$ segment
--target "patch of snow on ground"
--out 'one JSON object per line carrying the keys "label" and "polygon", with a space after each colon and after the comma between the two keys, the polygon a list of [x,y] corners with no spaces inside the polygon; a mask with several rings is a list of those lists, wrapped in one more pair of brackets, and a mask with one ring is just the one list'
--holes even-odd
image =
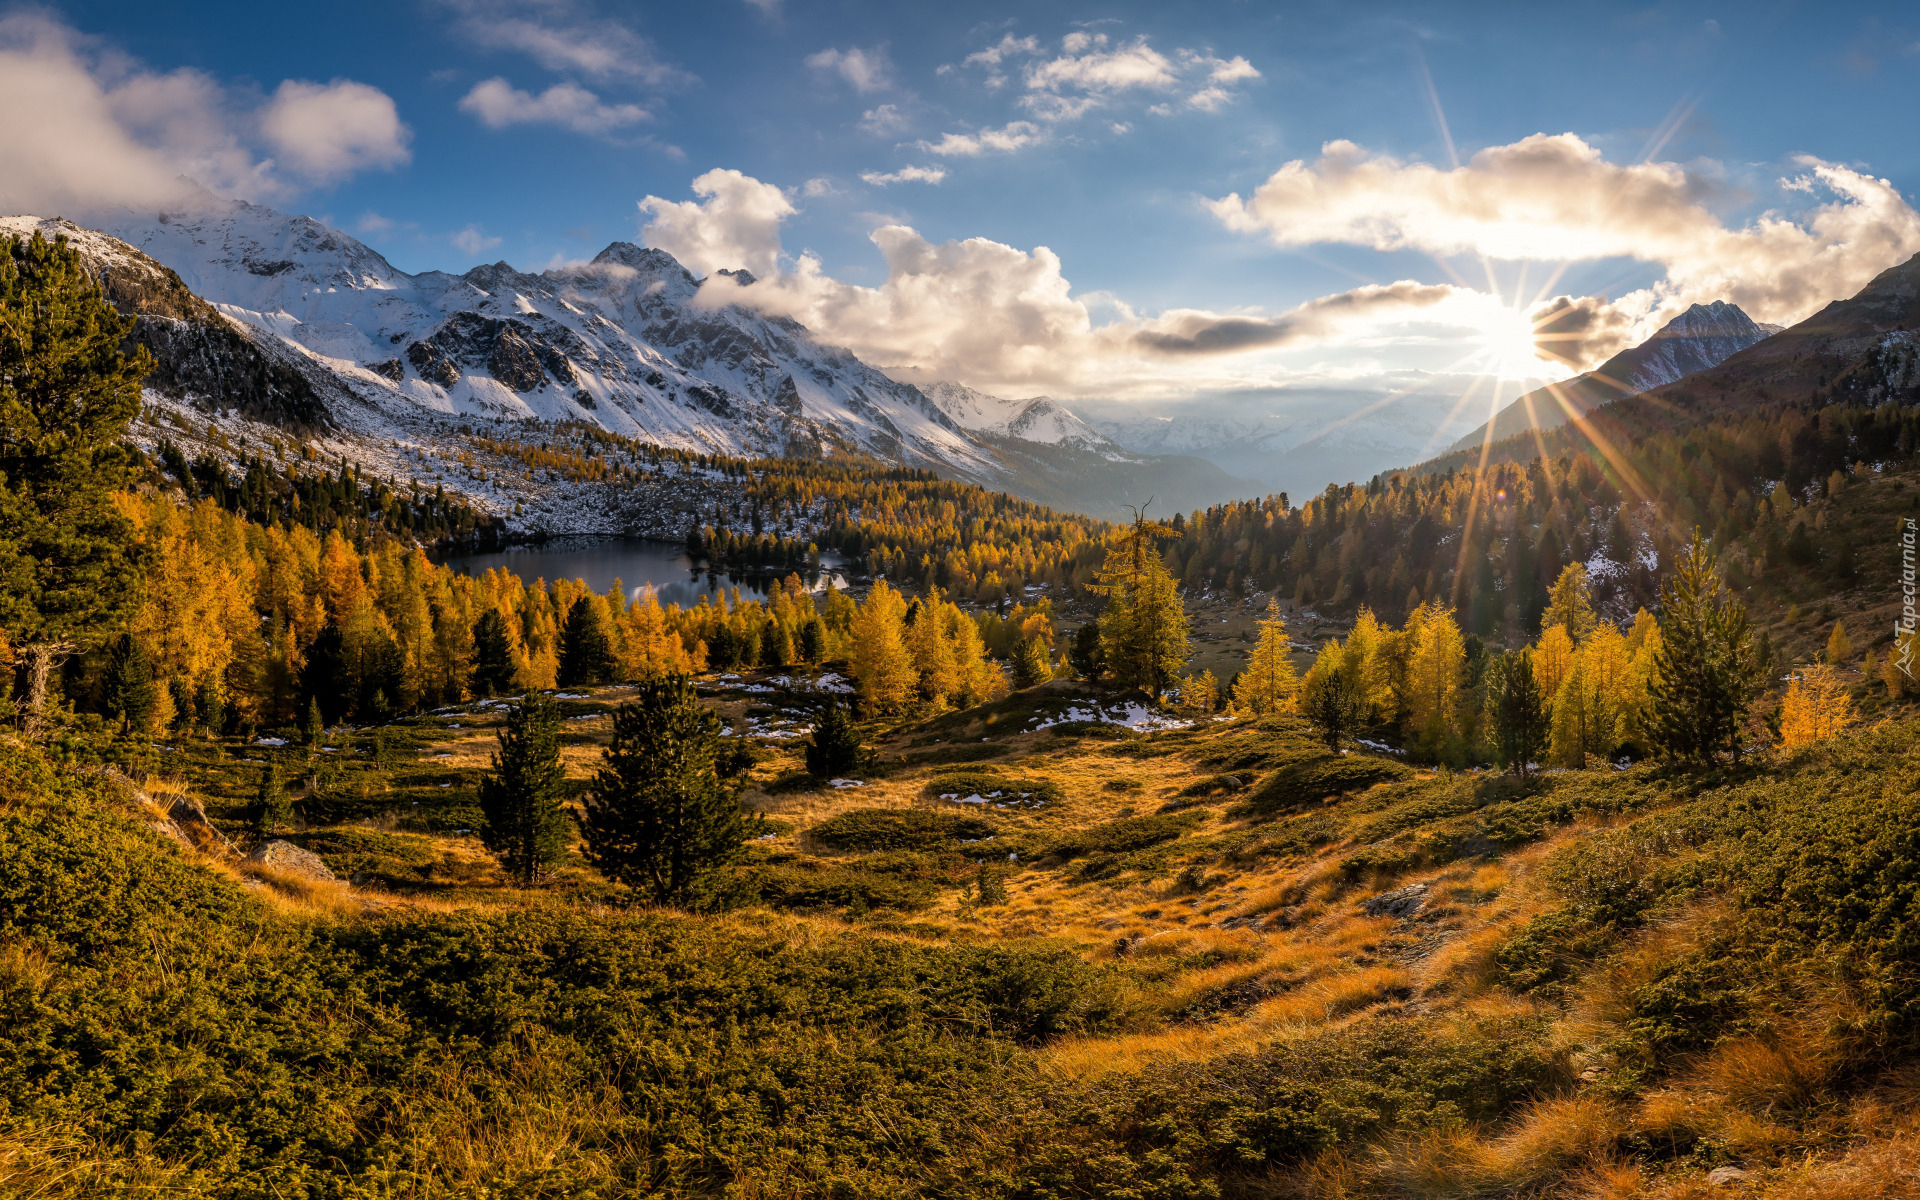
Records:
{"label": "patch of snow on ground", "polygon": [[258,737],[254,744],[262,746],[275,747],[286,746],[287,740],[282,738],[266,737]]}
{"label": "patch of snow on ground", "polygon": [[1031,727],[1037,730],[1068,723],[1095,722],[1120,725],[1132,729],[1151,732],[1190,728],[1193,722],[1167,716],[1136,702],[1130,702],[1123,706],[1108,708],[1097,705],[1084,708],[1078,705],[1071,706],[1057,717],[1042,720]]}
{"label": "patch of snow on ground", "polygon": [[864,781],[848,779],[834,779],[829,781],[830,786],[836,789],[859,788],[864,787]]}

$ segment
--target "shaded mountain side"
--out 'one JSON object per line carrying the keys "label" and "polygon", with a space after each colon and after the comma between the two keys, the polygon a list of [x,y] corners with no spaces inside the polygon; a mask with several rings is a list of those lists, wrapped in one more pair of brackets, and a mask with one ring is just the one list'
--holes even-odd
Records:
{"label": "shaded mountain side", "polygon": [[1780,327],[1757,324],[1736,306],[1717,300],[1709,305],[1694,304],[1646,341],[1614,356],[1595,370],[1530,392],[1518,398],[1490,421],[1454,443],[1452,449],[1477,448],[1487,440],[1490,426],[1494,442],[1533,429],[1553,429],[1599,406],[1656,388],[1711,368],[1778,331]]}
{"label": "shaded mountain side", "polygon": [[225,316],[190,290],[177,273],[131,247],[59,218],[42,221],[14,218],[0,221],[0,235],[30,236],[35,230],[50,238],[65,238],[83,257],[109,301],[120,312],[136,320],[124,349],[145,346],[156,361],[145,387],[173,399],[190,400],[211,411],[228,411],[305,434],[331,425],[323,393],[329,381],[311,379],[312,369],[279,344],[269,344],[253,331]]}
{"label": "shaded mountain side", "polygon": [[[1712,419],[1790,407],[1818,407],[1837,403],[1876,404],[1920,401],[1920,268],[1920,254],[1878,276],[1853,297],[1834,302],[1807,319],[1748,347],[1717,365],[1676,382],[1589,410],[1567,427],[1500,439],[1487,448],[1487,463],[1523,463],[1543,454],[1550,458],[1609,447],[1658,435],[1682,433]],[[1481,460],[1477,442],[1472,449],[1457,449],[1408,469],[1425,475],[1468,467]]]}
{"label": "shaded mountain side", "polygon": [[1163,516],[1200,509],[1228,500],[1256,495],[1265,490],[1260,483],[1234,477],[1208,461],[1183,455],[1111,456],[1075,443],[1040,444],[1009,436],[977,435],[992,448],[1009,473],[995,484],[1013,494],[1056,508],[1110,520],[1128,520],[1132,515],[1127,507],[1153,500],[1152,511]]}

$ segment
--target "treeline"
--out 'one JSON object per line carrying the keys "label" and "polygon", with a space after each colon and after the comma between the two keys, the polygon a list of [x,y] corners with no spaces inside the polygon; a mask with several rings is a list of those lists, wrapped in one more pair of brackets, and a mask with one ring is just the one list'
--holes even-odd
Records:
{"label": "treeline", "polygon": [[227,461],[208,450],[189,461],[177,443],[163,437],[155,448],[162,479],[178,486],[189,500],[205,499],[260,526],[279,522],[324,534],[336,530],[360,545],[382,534],[427,544],[449,539],[486,542],[497,539],[505,527],[500,519],[479,511],[461,497],[447,495],[441,483],[424,492],[416,479],[404,491],[383,480],[365,480],[359,467],[342,460],[331,475],[324,468],[303,470],[290,461],[275,463],[262,454],[249,454],[239,459],[240,479],[236,482]]}
{"label": "treeline", "polygon": [[[1820,500],[1852,485],[1861,469],[1906,461],[1920,444],[1920,409],[1885,405],[1782,411],[1704,423],[1680,435],[1629,438],[1524,462],[1496,461],[1483,470],[1460,465],[1377,477],[1365,485],[1334,486],[1297,508],[1285,496],[1221,505],[1175,521],[1182,537],[1164,551],[1169,570],[1189,588],[1271,589],[1304,605],[1367,606],[1401,619],[1435,598],[1456,609],[1469,632],[1522,639],[1537,630],[1553,583],[1570,563],[1592,563],[1596,601],[1616,613],[1652,603],[1660,574],[1697,526],[1709,533],[1734,587],[1790,570],[1846,587],[1856,576],[1858,547],[1825,529]],[[1576,435],[1564,434],[1549,446],[1570,444]]]}

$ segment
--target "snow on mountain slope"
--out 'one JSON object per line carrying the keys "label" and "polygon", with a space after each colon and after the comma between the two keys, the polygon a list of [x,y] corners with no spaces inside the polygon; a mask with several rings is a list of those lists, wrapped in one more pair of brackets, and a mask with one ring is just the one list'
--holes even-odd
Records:
{"label": "snow on mountain slope", "polygon": [[990,395],[951,381],[939,381],[921,390],[961,427],[971,431],[1047,445],[1074,444],[1110,455],[1121,449],[1076,415],[1046,396],[1015,401]]}
{"label": "snow on mountain slope", "polygon": [[211,201],[192,213],[128,216],[109,223],[108,231],[172,270],[195,292],[228,316],[299,351],[377,413],[398,419],[431,414],[474,419],[580,421],[655,443],[700,451],[812,457],[842,449],[977,479],[994,477],[994,457],[916,388],[893,380],[843,350],[820,345],[797,323],[729,306],[709,307],[692,303],[701,282],[663,252],[616,241],[589,263],[528,274],[498,262],[457,276],[435,271],[410,276],[358,241],[309,219],[241,202]]}

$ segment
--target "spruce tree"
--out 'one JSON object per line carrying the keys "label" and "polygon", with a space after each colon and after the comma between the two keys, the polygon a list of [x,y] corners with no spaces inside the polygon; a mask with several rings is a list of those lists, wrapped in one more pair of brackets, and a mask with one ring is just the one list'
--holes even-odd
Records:
{"label": "spruce tree", "polygon": [[1301,712],[1326,741],[1330,752],[1338,753],[1341,740],[1351,740],[1358,732],[1367,714],[1363,688],[1356,672],[1343,662],[1339,647],[1328,641],[1302,689],[1299,703]]}
{"label": "spruce tree", "polygon": [[512,657],[510,636],[505,617],[496,609],[489,608],[476,622],[473,630],[474,646],[473,689],[476,695],[486,697],[501,695],[512,689],[516,671]]}
{"label": "spruce tree", "polygon": [[1745,715],[1763,683],[1745,607],[1725,593],[1713,557],[1697,530],[1689,546],[1680,555],[1673,575],[1662,584],[1662,639],[1650,685],[1653,741],[1666,755],[1709,762],[1723,748],[1738,762]]}
{"label": "spruce tree", "polygon": [[224,727],[227,707],[225,691],[218,673],[209,671],[202,679],[196,695],[196,707],[199,718],[210,736],[217,736]]}
{"label": "spruce tree", "polygon": [[1044,639],[1035,635],[1023,641],[1017,648],[1013,657],[1013,685],[1017,688],[1029,688],[1052,679],[1052,666],[1049,652]]}
{"label": "spruce tree", "polygon": [[1090,682],[1098,681],[1104,670],[1104,656],[1102,652],[1099,622],[1095,619],[1089,619],[1076,631],[1068,652],[1069,663],[1079,677]]}
{"label": "spruce tree", "polygon": [[524,887],[532,887],[566,856],[568,830],[566,813],[560,799],[565,773],[560,760],[558,710],[550,699],[531,693],[525,700],[510,707],[498,737],[500,749],[492,756],[490,772],[480,782],[478,800],[486,821],[481,831],[482,844],[496,857],[507,874]]}
{"label": "spruce tree", "polygon": [[602,611],[593,595],[582,595],[569,610],[562,636],[562,649],[557,681],[561,687],[598,686],[612,682],[616,661]]}
{"label": "spruce tree", "polygon": [[1517,651],[1499,655],[1487,669],[1487,706],[1496,760],[1503,767],[1524,778],[1547,742],[1550,717],[1549,708],[1528,652]]}
{"label": "spruce tree", "polygon": [[306,744],[312,750],[317,751],[324,739],[326,727],[318,697],[310,700],[303,732]]}
{"label": "spruce tree", "polygon": [[816,778],[829,779],[846,776],[859,768],[863,755],[858,729],[848,707],[836,703],[829,706],[816,726],[806,751],[805,759],[808,773]]}
{"label": "spruce tree", "polygon": [[102,679],[102,700],[106,715],[119,721],[123,737],[144,726],[159,699],[150,661],[141,642],[130,633],[122,633],[109,647]]}
{"label": "spruce tree", "polygon": [[825,626],[816,616],[808,619],[800,628],[797,650],[801,662],[812,664],[820,661],[825,649]]}
{"label": "spruce tree", "polygon": [[710,896],[707,875],[739,859],[760,822],[750,821],[718,769],[720,720],[714,713],[699,704],[687,675],[676,675],[639,684],[634,699],[613,711],[613,737],[585,800],[584,832],[588,857],[605,876],[648,894],[657,903],[694,907]]}
{"label": "spruce tree", "polygon": [[263,839],[269,837],[291,818],[291,805],[282,780],[278,759],[270,758],[267,764],[262,768],[249,814],[255,833]]}
{"label": "spruce tree", "polygon": [[77,252],[60,237],[50,242],[36,233],[30,240],[11,238],[0,243],[0,620],[26,677],[26,727],[30,737],[40,733],[51,672],[71,653],[92,648],[113,635],[137,601],[139,576],[130,552],[132,530],[111,499],[127,478],[129,458],[123,440],[140,404],[140,385],[154,364],[143,347],[128,355],[120,349],[134,322],[114,312]]}

